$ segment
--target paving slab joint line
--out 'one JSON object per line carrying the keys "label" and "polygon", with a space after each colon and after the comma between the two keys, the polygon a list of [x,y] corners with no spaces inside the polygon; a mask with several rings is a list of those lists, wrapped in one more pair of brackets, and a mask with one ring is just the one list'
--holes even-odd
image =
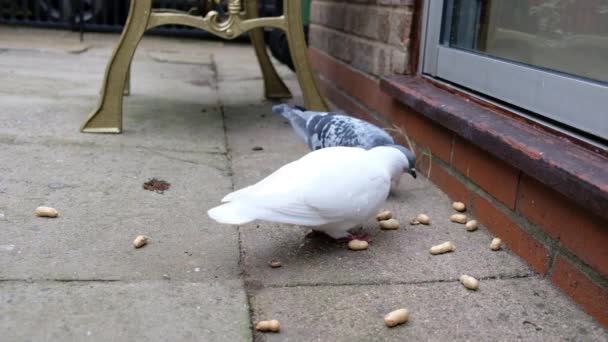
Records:
{"label": "paving slab joint line", "polygon": [[23,278],[25,279],[13,278],[8,278],[6,279],[0,279],[0,283],[16,282],[21,283],[37,283],[46,282],[69,283],[80,283],[78,282],[87,283],[92,283],[96,282],[103,283],[122,282],[120,279],[72,279],[50,278],[32,279]]}
{"label": "paving slab joint line", "polygon": [[[257,286],[258,289],[271,288],[284,288],[307,287],[331,287],[354,286],[382,286],[405,285],[437,284],[459,282],[459,278],[451,278],[449,279],[440,279],[416,281],[376,282],[345,283],[329,283],[331,282],[308,283],[276,284]],[[485,281],[498,280],[530,279],[543,279],[543,277],[536,273],[527,273],[529,274],[511,275],[502,275],[479,277],[476,279]],[[253,287],[256,285],[250,285]]]}
{"label": "paving slab joint line", "polygon": [[161,152],[152,148],[146,147],[141,147],[141,149],[151,153],[153,153],[159,156],[170,160],[179,162],[184,163],[196,165],[203,165],[214,169],[218,171],[223,172],[230,171],[230,169],[226,169],[208,164],[202,163],[198,161],[175,157],[176,156],[166,154],[165,151]]}
{"label": "paving slab joint line", "polygon": [[[218,107],[222,123],[222,127],[224,134],[225,155],[226,159],[228,174],[228,178],[230,182],[230,187],[233,192],[235,190],[234,171],[233,171],[231,150],[228,137],[227,123],[224,107],[219,91],[219,73],[215,57],[212,53],[211,56],[211,68],[214,82],[213,89],[218,100]],[[255,331],[253,319],[254,315],[254,311],[252,303],[252,295],[247,283],[244,279],[243,282],[249,318],[249,327],[251,332],[251,336],[255,337]],[[236,227],[237,234],[239,258],[238,263],[240,270],[240,276],[243,277],[247,274],[244,265],[244,253],[242,237],[241,226]]]}
{"label": "paving slab joint line", "polygon": [[186,150],[158,147],[153,147],[137,145],[120,144],[112,143],[104,143],[102,144],[95,142],[71,140],[63,140],[59,141],[55,139],[42,139],[38,141],[17,141],[18,137],[14,135],[0,134],[0,145],[31,146],[75,146],[91,148],[101,148],[108,149],[106,148],[123,149],[125,148],[130,149],[144,149],[147,151],[155,153],[170,152],[195,154],[218,155],[225,156],[229,153],[226,151],[193,150]]}

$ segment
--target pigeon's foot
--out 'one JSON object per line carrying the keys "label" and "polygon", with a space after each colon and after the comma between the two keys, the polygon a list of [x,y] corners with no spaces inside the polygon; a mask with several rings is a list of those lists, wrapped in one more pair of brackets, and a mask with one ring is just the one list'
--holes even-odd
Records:
{"label": "pigeon's foot", "polygon": [[371,242],[371,240],[370,236],[366,233],[362,231],[358,231],[360,232],[351,233],[346,237],[336,239],[337,242],[343,243],[347,243],[353,240],[358,240],[362,241]]}
{"label": "pigeon's foot", "polygon": [[327,237],[327,234],[323,233],[323,232],[312,229],[305,234],[305,237],[310,239],[314,238],[323,237]]}
{"label": "pigeon's foot", "polygon": [[337,238],[333,237],[325,232],[316,230],[312,229],[314,230],[310,230],[305,234],[305,238],[310,239],[315,239],[331,241],[346,242],[350,241],[351,240],[350,235],[345,237]]}

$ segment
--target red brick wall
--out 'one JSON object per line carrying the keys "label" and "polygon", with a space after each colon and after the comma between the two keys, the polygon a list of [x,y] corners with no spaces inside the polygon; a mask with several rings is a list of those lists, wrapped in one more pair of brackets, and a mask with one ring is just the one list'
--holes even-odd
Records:
{"label": "red brick wall", "polygon": [[403,58],[387,58],[394,53],[379,52],[385,50],[394,50],[404,54],[407,63],[409,35],[412,13],[412,1],[403,0],[333,1],[317,1],[312,4],[311,46],[310,53],[323,92],[333,104],[353,115],[363,117],[384,127],[395,125],[407,129],[407,133],[416,146],[419,173],[426,174],[430,169],[429,178],[453,199],[467,203],[478,220],[495,235],[501,237],[512,251],[527,261],[536,272],[545,276],[603,324],[608,326],[608,222],[597,217],[550,188],[478,147],[462,139],[457,135],[398,102],[380,90],[377,76],[394,72],[403,73]]}
{"label": "red brick wall", "polygon": [[413,0],[364,0],[348,1],[330,0],[328,1],[314,1],[311,10],[311,23],[310,40],[311,44],[360,70],[373,75],[385,75],[392,72],[405,73],[408,61],[409,32],[411,24]]}

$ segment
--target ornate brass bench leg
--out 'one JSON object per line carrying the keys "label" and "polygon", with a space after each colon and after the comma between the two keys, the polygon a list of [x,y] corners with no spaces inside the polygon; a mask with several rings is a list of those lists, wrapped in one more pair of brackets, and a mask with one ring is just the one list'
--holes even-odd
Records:
{"label": "ornate brass bench leg", "polygon": [[152,0],[132,0],[130,3],[130,9],[128,18],[124,28],[119,42],[115,49],[106,69],[100,100],[96,109],[90,115],[81,127],[81,132],[106,133],[120,133],[122,130],[122,114],[123,92],[128,89],[126,82],[127,82],[131,61],[138,44],[146,29],[149,18],[151,14],[151,4]]}
{"label": "ornate brass bench leg", "polygon": [[308,57],[308,51],[303,30],[302,11],[302,4],[301,0],[284,0],[283,2],[287,28],[286,33],[292,58],[296,71],[299,83],[303,93],[305,105],[308,110],[323,111],[328,111],[329,109],[324,99],[321,95],[316,81],[313,74]]}
{"label": "ornate brass bench leg", "polygon": [[[276,99],[291,98],[292,96],[289,90],[282,80],[271,62],[265,45],[263,28],[255,28],[250,31],[251,40],[261,69],[264,80],[265,92],[265,97],[269,99]],[[247,0],[249,1],[244,1],[247,18],[257,18],[259,14],[258,7],[258,0]]]}

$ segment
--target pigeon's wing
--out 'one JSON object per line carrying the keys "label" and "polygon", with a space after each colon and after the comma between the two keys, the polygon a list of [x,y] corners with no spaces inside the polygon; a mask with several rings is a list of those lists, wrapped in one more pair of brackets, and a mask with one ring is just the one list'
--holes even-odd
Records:
{"label": "pigeon's wing", "polygon": [[264,192],[280,184],[286,185],[288,190],[293,184],[293,175],[297,174],[299,167],[297,161],[294,162],[290,163],[283,166],[268,176],[257,183],[227,194],[221,201],[222,203],[227,202],[231,202],[237,200],[241,200],[256,194],[256,192]]}
{"label": "pigeon's wing", "polygon": [[[333,159],[341,159],[339,163],[330,163],[323,165],[315,164],[320,160],[314,160],[314,164],[301,163],[297,168],[287,170],[286,172],[294,172],[296,177],[285,177],[280,175],[256,184],[253,188],[236,200],[242,206],[248,208],[249,213],[257,219],[298,225],[315,226],[362,217],[366,217],[373,213],[377,205],[386,199],[390,186],[390,175],[361,155],[366,151],[355,149],[345,149],[349,152],[358,151],[345,157],[340,148],[334,148],[316,152],[332,150]],[[308,170],[307,167],[323,168],[323,174]],[[288,179],[289,185],[283,182]]]}
{"label": "pigeon's wing", "polygon": [[260,211],[257,219],[307,226],[315,226],[351,220],[364,219],[374,214],[378,203],[382,203],[388,195],[390,187],[390,177],[380,169],[369,168],[372,170],[360,169],[347,175],[342,172],[330,173],[321,178],[317,178],[313,184],[301,187],[287,196],[275,196],[262,198],[256,203]]}
{"label": "pigeon's wing", "polygon": [[237,200],[243,200],[250,196],[254,196],[258,197],[292,191],[301,182],[320,174],[320,169],[330,167],[339,159],[354,159],[365,151],[356,149],[337,147],[338,148],[328,149],[314,153],[309,153],[297,160],[283,166],[262,180],[255,184],[230,193],[223,198],[221,202],[229,202]]}
{"label": "pigeon's wing", "polygon": [[312,149],[316,149],[334,146],[346,146],[361,147],[367,149],[383,145],[393,144],[394,140],[387,132],[376,126],[360,119],[333,113],[329,113],[326,115],[313,117],[307,121],[307,128],[309,139],[309,144]]}

